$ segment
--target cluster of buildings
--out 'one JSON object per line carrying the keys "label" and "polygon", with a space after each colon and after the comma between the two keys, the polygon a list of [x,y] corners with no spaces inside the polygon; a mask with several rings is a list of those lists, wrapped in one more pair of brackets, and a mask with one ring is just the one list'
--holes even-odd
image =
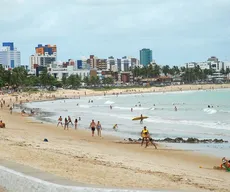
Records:
{"label": "cluster of buildings", "polygon": [[[131,57],[125,56],[120,58],[116,58],[112,56],[105,58],[99,58],[94,55],[90,55],[89,57],[83,57],[77,60],[69,59],[65,62],[61,62],[57,60],[57,45],[45,45],[39,44],[35,48],[34,53],[29,58],[29,65],[23,65],[29,70],[29,74],[38,76],[43,69],[47,68],[48,72],[60,81],[64,76],[68,77],[73,74],[78,75],[82,78],[92,76],[97,76],[101,79],[108,77],[113,77],[117,81],[122,83],[131,82],[133,81],[133,75],[131,71],[134,67],[143,67],[155,62],[152,57],[152,50],[145,48],[140,51],[140,58]],[[14,46],[14,42],[3,42],[0,51],[0,64],[4,66],[7,71],[19,66],[22,66],[21,61],[21,53]],[[230,62],[224,62],[213,56],[213,57],[208,58],[208,60],[204,62],[190,62],[185,64],[185,68],[194,68],[198,65],[202,70],[207,69],[212,69],[220,73],[222,69],[227,70],[225,69],[230,68]]]}
{"label": "cluster of buildings", "polygon": [[229,61],[225,61],[225,62],[219,60],[217,57],[213,56],[209,58],[208,57],[207,61],[201,62],[190,62],[185,64],[185,67],[188,68],[196,68],[194,67],[198,66],[203,70],[208,69],[212,69],[217,72],[221,72],[222,69],[227,70],[225,69],[230,68],[230,63]]}
{"label": "cluster of buildings", "polygon": [[[67,60],[69,61],[61,62],[57,60],[57,46],[48,44],[46,45],[38,44],[35,48],[35,52],[29,58],[29,65],[27,65],[28,70],[30,75],[39,75],[41,71],[45,68],[47,68],[48,72],[60,81],[64,76],[67,77],[71,75],[79,75],[82,79],[87,76],[98,76],[101,80],[105,77],[112,77],[114,78],[122,83],[132,81],[133,78],[131,72],[130,72],[132,68],[146,66],[152,62],[152,51],[149,49],[142,49],[140,52],[140,60],[133,57],[129,57],[125,56],[121,58],[116,58],[112,56],[105,58],[99,58],[94,55],[90,55],[88,58],[84,57],[78,60],[71,59]],[[4,42],[0,51],[0,63],[6,68],[4,69],[10,70],[16,67],[21,66],[21,53],[14,46],[14,42]]]}

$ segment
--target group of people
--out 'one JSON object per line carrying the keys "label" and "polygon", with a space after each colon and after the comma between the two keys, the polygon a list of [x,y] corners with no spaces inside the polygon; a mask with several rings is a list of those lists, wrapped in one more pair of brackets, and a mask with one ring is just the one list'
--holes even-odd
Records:
{"label": "group of people", "polygon": [[101,134],[102,126],[99,120],[97,123],[93,120],[92,120],[89,127],[90,127],[90,128],[92,132],[92,137],[94,137],[95,131],[96,129],[97,131],[97,133],[100,138],[101,136]]}
{"label": "group of people", "polygon": [[[67,117],[69,118],[65,118],[64,121],[64,130],[68,130],[69,129],[69,125],[70,123],[73,127],[73,124],[75,129],[76,130],[78,126],[78,119],[76,118],[74,122],[74,124],[73,123],[70,116]],[[58,119],[57,128],[60,124],[63,128],[63,121],[62,123],[63,120],[61,115]],[[79,122],[81,120],[80,116],[79,118]]]}

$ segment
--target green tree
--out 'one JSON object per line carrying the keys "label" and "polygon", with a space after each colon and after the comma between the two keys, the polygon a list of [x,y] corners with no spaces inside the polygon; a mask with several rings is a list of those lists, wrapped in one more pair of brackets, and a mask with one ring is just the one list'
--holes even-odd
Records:
{"label": "green tree", "polygon": [[67,85],[67,79],[66,75],[63,75],[62,77],[62,81],[61,79],[63,86],[65,86]]}
{"label": "green tree", "polygon": [[68,85],[75,89],[76,88],[80,87],[81,83],[81,81],[78,75],[75,75],[74,74],[70,75],[67,79],[67,85]]}
{"label": "green tree", "polygon": [[96,85],[96,78],[97,77],[91,76],[90,81],[91,86],[92,85]]}
{"label": "green tree", "polygon": [[13,69],[11,75],[12,82],[11,83],[17,87],[19,86],[23,86],[24,84],[28,74],[27,73],[26,69],[23,67],[17,67]]}
{"label": "green tree", "polygon": [[161,70],[160,66],[156,64],[155,66],[154,64],[153,71],[153,76],[155,77],[159,77],[161,72]]}
{"label": "green tree", "polygon": [[88,76],[85,76],[83,80],[83,81],[86,85],[90,85],[90,81]]}
{"label": "green tree", "polygon": [[170,72],[170,68],[169,65],[166,65],[162,67],[162,71],[166,77]]}

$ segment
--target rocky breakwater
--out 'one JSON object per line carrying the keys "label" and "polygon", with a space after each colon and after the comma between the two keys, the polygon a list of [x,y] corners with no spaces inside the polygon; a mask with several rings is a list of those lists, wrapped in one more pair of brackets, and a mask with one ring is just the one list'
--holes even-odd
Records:
{"label": "rocky breakwater", "polygon": [[[186,139],[179,137],[175,138],[171,138],[159,139],[153,139],[154,142],[171,143],[194,143],[192,144],[199,143],[214,143],[218,144],[223,143],[227,143],[229,142],[222,139],[206,139],[190,138]],[[142,139],[140,137],[138,140],[130,138],[126,139],[123,140],[127,143],[140,143]]]}

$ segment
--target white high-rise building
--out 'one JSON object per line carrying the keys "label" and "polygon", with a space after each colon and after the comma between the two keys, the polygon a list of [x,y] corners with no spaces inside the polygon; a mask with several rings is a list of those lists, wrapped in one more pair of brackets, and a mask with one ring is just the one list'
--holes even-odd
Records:
{"label": "white high-rise building", "polygon": [[31,54],[30,59],[29,63],[30,61],[31,70],[32,70],[39,66],[46,67],[50,64],[51,64],[56,61],[56,55],[47,55],[49,54],[44,55],[34,54],[36,55],[32,55]]}
{"label": "white high-rise building", "polygon": [[21,55],[20,51],[16,50],[18,49],[14,47],[14,43],[10,42],[3,42],[0,51],[0,64],[1,64],[6,68],[13,68],[21,66]]}

